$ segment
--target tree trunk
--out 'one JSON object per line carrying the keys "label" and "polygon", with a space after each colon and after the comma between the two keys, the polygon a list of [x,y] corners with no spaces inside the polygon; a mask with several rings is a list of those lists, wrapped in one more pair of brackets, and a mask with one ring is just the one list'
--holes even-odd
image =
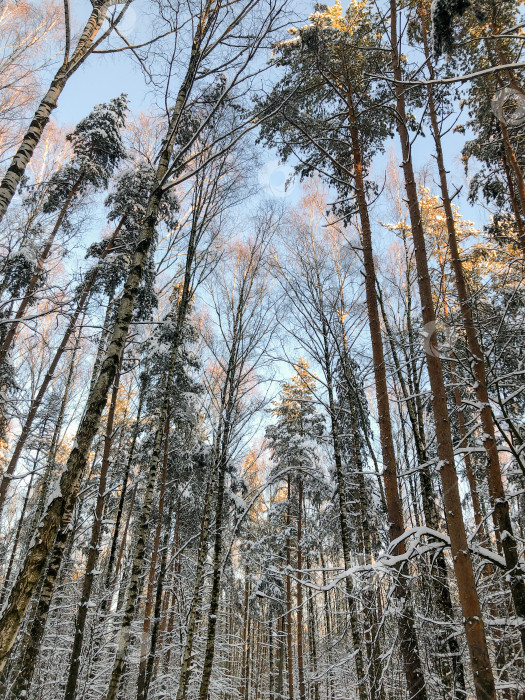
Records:
{"label": "tree trunk", "polygon": [[[413,398],[414,393],[419,393],[419,387],[415,387],[410,394],[406,385],[397,353],[385,308],[381,288],[377,286],[378,297],[395,367],[401,386],[403,396],[407,406],[415,442],[419,471],[424,516],[426,526],[435,530],[439,530],[439,516],[437,508],[437,497],[432,483],[432,479],[428,465],[428,459],[422,422],[418,418],[417,407]],[[454,618],[454,613],[448,580],[447,568],[444,554],[441,550],[434,557],[439,578],[432,578],[432,585],[434,589],[434,595],[440,609],[449,623],[453,624]],[[440,639],[440,645],[447,644],[452,658],[453,673],[452,686],[459,692],[465,693],[464,669],[461,659],[459,644],[456,638],[450,630],[446,630]],[[443,680],[447,686],[451,686],[447,678],[443,675]]]}
{"label": "tree trunk", "polygon": [[[287,644],[288,700],[293,700],[294,696],[293,669],[293,654],[292,647],[293,643],[292,626],[292,605],[291,582],[290,573],[286,574],[286,626]],[[288,474],[287,485],[287,499],[288,503],[287,507],[286,520],[287,531],[289,532],[291,525],[291,478]],[[291,547],[289,535],[286,539],[286,563],[287,571],[291,572]]]}
{"label": "tree trunk", "polygon": [[[495,686],[480,607],[464,524],[454,459],[454,455],[441,361],[436,353],[427,354],[426,359],[432,394],[432,399],[439,459],[439,468],[443,489],[444,504],[458,588],[478,699],[496,698]],[[425,246],[425,241],[415,179],[412,166],[410,137],[407,129],[403,78],[398,48],[396,0],[390,0],[391,20],[391,46],[392,66],[395,82],[397,128],[400,137],[403,159],[402,163],[415,251],[419,290],[425,327],[435,333],[435,313]]]}
{"label": "tree trunk", "polygon": [[73,533],[68,525],[67,530],[59,530],[50,557],[43,581],[42,587],[35,614],[23,641],[20,669],[10,690],[10,698],[16,699],[21,698],[27,698],[38,658],[52,600],[68,541],[73,542]]}
{"label": "tree trunk", "polygon": [[199,700],[207,700],[208,696],[213,665],[218,609],[219,609],[222,563],[225,477],[229,453],[233,422],[241,379],[246,357],[243,353],[242,344],[246,328],[243,325],[244,314],[247,308],[250,290],[257,270],[257,262],[249,268],[245,276],[241,276],[239,298],[232,307],[231,334],[228,362],[221,391],[219,420],[217,430],[215,459],[217,476],[216,481],[216,508],[212,588],[210,598],[206,647],[199,696]]}
{"label": "tree trunk", "polygon": [[175,142],[179,118],[193,82],[199,59],[203,28],[201,21],[194,40],[188,69],[179,91],[174,109],[171,113],[167,135],[156,172],[156,183],[150,195],[137,246],[124,287],[110,344],[98,377],[88,396],[85,412],[78,428],[75,442],[60,480],[60,484],[46,510],[32,546],[28,552],[0,621],[0,671],[2,670],[23,620],[41,573],[58,531],[68,527],[93,440],[98,430],[102,414],[106,404],[108,391],[114,379],[128,333],[139,285],[155,234],[155,228],[163,192],[160,184],[168,171]]}
{"label": "tree trunk", "polygon": [[145,700],[147,694],[146,687],[146,668],[148,660],[148,654],[147,650],[150,639],[151,614],[154,603],[153,596],[155,584],[155,576],[157,572],[157,562],[163,521],[168,461],[169,429],[169,410],[165,425],[164,451],[162,473],[160,484],[160,488],[158,510],[158,518],[155,532],[148,579],[141,644],[138,681],[137,682],[137,700]]}
{"label": "tree trunk", "polygon": [[31,534],[35,531],[42,515],[56,468],[56,458],[60,443],[60,435],[64,420],[65,414],[73,383],[76,356],[80,347],[80,345],[85,316],[84,314],[76,337],[74,346],[72,350],[66,379],[59,411],[52,439],[43,474],[39,481],[40,492],[30,530]]}
{"label": "tree trunk", "polygon": [[300,700],[306,700],[306,690],[304,672],[303,628],[303,611],[302,578],[302,547],[301,543],[302,535],[303,486],[301,477],[299,475],[298,484],[298,509],[297,532],[297,581],[296,585],[297,607],[297,658],[299,691],[299,696]]}
{"label": "tree trunk", "polygon": [[[469,486],[473,509],[476,527],[480,535],[481,542],[484,546],[488,546],[488,539],[481,509],[480,500],[477,481],[475,475],[470,454],[467,450],[463,456],[467,479]],[[468,450],[467,433],[464,412],[464,407],[459,389],[456,385],[454,388],[454,398],[458,412],[458,422],[461,448]]]}
{"label": "tree trunk", "polygon": [[279,623],[277,632],[279,653],[278,669],[276,689],[275,696],[279,699],[283,697],[284,681],[285,644],[284,639],[284,616],[279,616]]}
{"label": "tree trunk", "polygon": [[24,499],[15,534],[11,553],[7,569],[4,578],[3,588],[0,597],[0,610],[2,606],[9,588],[9,583],[20,540],[22,529],[24,523],[27,507],[32,490],[33,480],[35,475],[35,471],[33,468]]}
{"label": "tree trunk", "polygon": [[193,656],[193,643],[197,625],[197,615],[199,600],[201,593],[204,565],[206,559],[209,533],[213,486],[215,482],[215,476],[210,474],[205,498],[204,507],[201,523],[200,539],[199,544],[194,586],[191,604],[187,619],[186,630],[186,638],[180,670],[178,690],[176,700],[181,700],[185,699],[191,671],[191,663]]}
{"label": "tree trunk", "polygon": [[220,585],[222,561],[222,538],[225,480],[227,453],[224,448],[215,469],[218,473],[216,484],[216,504],[214,550],[212,584],[212,589],[210,597],[210,605],[208,615],[208,624],[206,645],[201,682],[199,690],[199,700],[207,700],[213,666],[214,650],[220,595]]}
{"label": "tree trunk", "polygon": [[[327,586],[326,567],[323,553],[320,550],[319,554],[322,571],[323,593],[323,606],[325,622],[326,636],[327,640],[330,640],[332,632],[331,617],[330,619],[331,610]],[[329,667],[328,675],[327,696],[327,700],[334,700],[335,696],[335,692],[333,674]],[[332,665],[332,656],[329,641],[325,652],[329,666],[330,668]]]}
{"label": "tree trunk", "polygon": [[274,633],[273,620],[270,612],[270,617],[268,625],[268,690],[269,700],[275,700],[275,683],[274,650],[273,646],[274,642]]}
{"label": "tree trunk", "polygon": [[[314,678],[311,682],[311,686],[313,687],[313,693],[311,693],[313,700],[320,700],[319,680],[317,679],[318,671],[318,662],[317,639],[318,634],[314,602],[314,597],[309,594],[307,603],[308,619],[308,634],[309,648],[312,670]],[[307,568],[310,568],[310,560],[307,558]]]}
{"label": "tree trunk", "polygon": [[244,674],[245,682],[243,700],[249,700],[250,696],[251,682],[252,658],[253,658],[253,630],[252,619],[250,615],[248,615],[247,642]]}
{"label": "tree trunk", "polygon": [[249,658],[250,630],[249,597],[250,590],[249,581],[249,570],[247,569],[245,573],[244,592],[243,626],[243,642],[241,668],[241,683],[239,691],[239,697],[243,700],[248,696],[249,673],[248,670]]}
{"label": "tree trunk", "polygon": [[[59,362],[66,349],[71,336],[75,329],[77,321],[85,306],[90,294],[92,287],[98,276],[100,269],[96,266],[89,275],[78,301],[74,312],[69,322],[61,342],[48,369],[36,396],[32,401],[26,416],[23,427],[8,465],[0,483],[0,518],[10,480],[15,471],[18,460],[29,436],[32,425],[45,394],[53,378]],[[100,258],[101,261],[107,256],[124,222],[123,218],[116,228],[110,241]]]}
{"label": "tree trunk", "polygon": [[[371,699],[376,700],[385,700],[385,692],[383,680],[384,668],[381,660],[380,629],[378,610],[380,609],[378,592],[370,584],[369,590],[363,591],[364,605],[364,611],[368,608],[369,612],[364,612],[368,625],[368,629],[365,633],[366,638],[370,671],[370,677]],[[368,508],[368,497],[364,475],[364,467],[361,454],[361,444],[356,417],[352,415],[353,423],[354,443],[353,447],[355,468],[357,479],[357,497],[356,512],[362,533],[363,547],[365,558],[365,564],[371,564],[373,560],[372,536],[369,519]]]}
{"label": "tree trunk", "polygon": [[83,30],[74,52],[70,59],[67,55],[62,64],[53,78],[47,91],[35,113],[30,125],[0,184],[0,221],[2,220],[30,161],[53,111],[56,107],[62,91],[68,79],[85,60],[93,48],[94,41],[104,21],[107,11],[107,3],[93,2],[93,10]]}
{"label": "tree trunk", "polygon": [[[134,456],[137,441],[140,430],[140,423],[144,399],[144,387],[142,386],[140,392],[139,403],[130,447],[122,480],[122,486],[120,494],[110,552],[107,564],[105,582],[105,590],[110,594],[110,590],[118,574],[120,566],[121,554],[117,557],[117,549],[121,523],[124,511],[125,501],[128,488],[128,483]],[[101,614],[105,614],[109,600],[106,595],[101,603]],[[129,509],[129,515],[130,517],[132,512],[136,490],[136,485],[135,485]],[[129,517],[122,538],[122,544],[124,544],[126,537],[129,524]]]}
{"label": "tree trunk", "polygon": [[[196,621],[197,601],[201,585],[204,551],[207,546],[209,531],[209,524],[212,494],[216,490],[216,517],[214,549],[213,577],[204,665],[199,692],[199,697],[207,698],[213,662],[217,613],[219,601],[222,558],[222,517],[229,432],[228,418],[231,414],[231,404],[234,394],[231,388],[237,344],[237,337],[234,333],[233,345],[230,354],[221,400],[221,407],[226,413],[225,427],[220,421],[218,432],[217,447],[212,476],[212,489],[207,492],[201,539],[202,547],[199,551],[195,584],[190,612],[192,630],[190,635],[190,621],[188,621],[188,629],[183,661],[181,668],[177,700],[181,700],[185,694],[190,673],[190,662]],[[179,307],[179,327],[181,330],[190,301],[192,269],[196,253],[197,237],[197,229],[194,221],[190,234],[187,251],[184,282]],[[230,386],[230,393],[227,402],[225,398]],[[221,422],[223,413],[221,409]]]}
{"label": "tree trunk", "polygon": [[[376,291],[376,277],[372,243],[372,235],[367,203],[360,143],[352,97],[349,95],[350,132],[353,156],[355,188],[360,221],[365,275],[365,290],[372,349],[376,396],[379,418],[380,440],[384,466],[383,477],[389,525],[390,542],[397,542],[394,553],[399,556],[405,555],[405,542],[398,540],[404,532],[403,512],[398,483],[397,468],[390,413],[385,363]],[[409,694],[415,700],[426,700],[427,695],[414,624],[414,618],[407,581],[402,581],[402,572],[398,568],[395,595],[398,601],[402,601],[403,611],[398,620],[401,643],[401,650]]]}
{"label": "tree trunk", "polygon": [[[338,492],[339,512],[339,521],[343,551],[343,558],[345,570],[351,569],[350,535],[348,525],[348,511],[346,495],[346,490],[341,453],[339,433],[339,426],[337,418],[328,345],[328,328],[323,317],[324,363],[324,370],[328,394],[331,430]],[[350,618],[350,626],[354,651],[357,680],[357,690],[360,700],[365,700],[368,696],[366,682],[362,649],[362,642],[352,580],[348,575],[345,579],[346,595]],[[372,662],[379,664],[379,660],[370,660]],[[380,693],[377,700],[381,699]]]}
{"label": "tree trunk", "polygon": [[56,222],[40,254],[35,271],[29,283],[22,300],[16,312],[15,318],[9,322],[9,329],[0,348],[0,364],[4,362],[13,344],[18,328],[31,301],[32,296],[40,279],[44,265],[50,253],[53,243],[71,204],[76,196],[83,180],[83,176],[80,176],[73,185],[60,211]]}
{"label": "tree trunk", "polygon": [[113,428],[119,387],[120,371],[120,366],[116,373],[108,414],[102,461],[99,479],[99,485],[89,546],[81,597],[75,622],[75,631],[71,654],[70,663],[64,698],[68,700],[75,700],[83,645],[83,640],[90,598],[95,577],[95,572],[98,560],[100,539],[102,531],[102,521],[106,496],[107,480],[110,462],[110,456],[113,439]]}
{"label": "tree trunk", "polygon": [[523,257],[525,257],[525,227],[516,194],[514,184],[512,180],[512,176],[507,159],[506,152],[502,153],[502,162],[506,177],[508,186],[510,199],[515,221],[518,231],[518,245],[520,246]]}
{"label": "tree trunk", "polygon": [[[341,452],[339,423],[336,409],[329,343],[329,325],[326,317],[322,292],[319,291],[319,318],[323,342],[322,361],[325,376],[328,395],[330,419],[338,491],[339,511],[339,520],[343,550],[344,565],[346,570],[351,569],[350,536],[348,525],[348,508],[346,490]],[[366,700],[368,696],[365,674],[362,647],[362,637],[354,598],[352,577],[348,576],[345,580],[345,585],[350,618],[350,626],[354,650],[359,700]],[[341,333],[343,341],[342,361],[346,372],[347,368],[347,347],[345,329],[341,323]],[[322,282],[317,272],[317,289],[322,291]],[[379,658],[368,660],[377,666],[380,662]],[[382,691],[378,691],[377,700],[382,700]]]}
{"label": "tree trunk", "polygon": [[[480,414],[483,437],[483,445],[487,455],[487,476],[495,529],[499,532],[506,563],[507,575],[517,617],[525,620],[525,585],[515,537],[514,537],[508,502],[503,484],[490,402],[487,386],[486,370],[483,351],[478,339],[471,311],[468,291],[458,246],[454,217],[449,192],[438,121],[433,96],[432,87],[428,85],[429,112],[434,139],[442,199],[447,225],[448,243],[463,324],[471,357],[471,361],[475,382],[474,387],[477,400],[481,408]],[[520,629],[523,650],[525,651],[525,626]],[[425,52],[429,52],[424,30]],[[435,75],[430,61],[429,61],[431,78]],[[523,190],[524,199],[522,203],[525,212],[525,189]],[[523,176],[521,180],[523,186]]]}
{"label": "tree trunk", "polygon": [[167,607],[170,611],[166,619],[166,628],[164,642],[164,646],[166,650],[164,665],[165,672],[168,673],[170,665],[175,623],[175,613],[176,591],[179,587],[180,563],[180,555],[179,551],[180,543],[179,535],[181,511],[181,500],[179,496],[177,506],[177,510],[170,561],[173,562],[172,566],[170,596],[168,599]]}
{"label": "tree trunk", "polygon": [[[153,622],[150,645],[146,667],[143,696],[144,700],[147,700],[150,685],[154,676],[154,666],[156,649],[160,631],[162,607],[162,597],[167,568],[167,557],[170,531],[168,526],[165,532],[160,564],[159,575],[157,580]],[[171,523],[172,509],[173,504],[171,502],[168,514],[168,523]]]}
{"label": "tree trunk", "polygon": [[[525,212],[525,180],[517,158],[512,146],[506,124],[504,120],[500,120],[499,123],[503,138],[505,152],[506,158],[511,170],[514,175],[518,192],[518,197],[522,213]],[[520,241],[523,246],[523,240]]]}
{"label": "tree trunk", "polygon": [[173,342],[168,370],[162,387],[161,395],[165,396],[158,421],[142,509],[139,521],[138,532],[126,602],[125,611],[122,621],[115,660],[107,693],[106,700],[114,700],[117,696],[120,682],[124,669],[132,624],[140,592],[140,585],[143,569],[146,541],[148,533],[150,515],[152,510],[155,485],[163,442],[163,437],[169,426],[169,397],[172,395],[175,369],[180,347],[181,337],[179,326]]}

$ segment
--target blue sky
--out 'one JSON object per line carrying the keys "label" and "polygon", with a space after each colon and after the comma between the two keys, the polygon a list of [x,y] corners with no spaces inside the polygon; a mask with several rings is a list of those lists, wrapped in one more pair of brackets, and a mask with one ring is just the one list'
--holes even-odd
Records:
{"label": "blue sky", "polygon": [[[72,126],[89,113],[95,104],[104,102],[124,92],[129,96],[131,111],[135,114],[155,106],[155,93],[147,84],[137,63],[128,52],[109,55],[92,55],[70,79],[61,96],[58,107],[52,117],[61,125]],[[451,174],[451,190],[463,185],[462,192],[456,201],[465,218],[473,219],[477,225],[483,225],[488,219],[487,213],[479,206],[472,208],[466,201],[467,184],[459,157],[465,136],[451,133],[445,139],[445,158]],[[287,193],[283,192],[283,182],[292,169],[288,166],[279,166],[275,153],[268,151],[267,158],[263,158],[263,166],[259,176],[262,197],[274,196],[293,206],[302,195],[299,183],[294,183]],[[123,28],[129,41],[138,43],[144,37],[149,21],[144,0],[134,0]],[[419,168],[432,160],[432,140],[426,128],[427,138],[418,138],[414,152],[416,164]],[[392,150],[399,152],[396,138],[386,144],[384,153],[377,156],[374,163],[374,176],[381,182]],[[392,236],[376,223],[375,230],[375,247],[378,254],[384,253]],[[91,218],[91,229],[83,238],[84,245],[89,238],[97,237],[104,224],[104,215],[102,209]],[[81,0],[76,6],[76,25],[80,26],[89,14],[90,4],[88,0]],[[286,363],[276,361],[274,367],[277,371],[277,379],[284,379],[294,372]],[[295,360],[301,352],[296,343],[290,342],[290,358]],[[301,2],[299,7],[304,8],[304,18],[313,8],[313,3]],[[385,218],[379,206],[374,211],[375,219]],[[365,329],[361,342],[365,344],[368,334]]]}
{"label": "blue sky", "polygon": [[[107,101],[123,92],[129,96],[131,111],[136,114],[154,107],[155,93],[147,83],[135,59],[127,52],[91,56],[69,81],[62,95],[54,117],[61,125],[73,125],[87,114],[96,103]],[[455,201],[464,217],[481,226],[488,221],[488,213],[480,206],[473,207],[465,200],[468,188],[460,155],[465,137],[460,134],[449,133],[444,142],[446,164],[450,171],[450,188],[452,192],[458,187],[462,187],[461,193]],[[269,151],[262,158],[262,167],[259,172],[258,181],[261,188],[260,195],[265,198],[275,196],[293,207],[301,197],[301,186],[297,181],[284,193],[283,182],[291,174],[291,166],[279,164],[276,154]],[[129,41],[139,43],[148,33],[149,21],[146,0],[134,0],[122,28]],[[414,151],[416,167],[420,168],[430,164],[432,172],[426,183],[437,192],[437,177],[432,156],[433,144],[428,128],[425,128],[426,138],[418,137]],[[375,246],[377,254],[383,255],[394,237],[377,222],[389,220],[388,207],[379,202],[373,209],[372,215],[375,220]],[[385,144],[384,152],[376,157],[372,173],[379,182],[383,181],[386,167],[393,151],[399,161],[399,150],[397,137]],[[84,236],[84,241],[97,237],[104,224],[104,213],[102,209],[92,217],[92,230]],[[86,0],[82,0],[75,23],[80,26],[89,12],[90,4]],[[309,3],[303,4],[305,18],[309,12]],[[260,196],[255,196],[255,206]]]}
{"label": "blue sky", "polygon": [[[53,117],[60,125],[73,125],[86,115],[96,103],[104,102],[124,92],[129,96],[131,111],[136,114],[154,107],[155,99],[154,90],[148,85],[135,59],[127,51],[115,54],[100,54],[91,56],[70,79],[63,92]],[[466,200],[467,184],[462,164],[459,159],[465,138],[462,134],[449,133],[444,140],[445,157],[454,188],[464,185],[456,201],[465,217],[474,220],[480,226],[488,222],[488,213],[480,206],[472,207]],[[134,0],[122,22],[122,29],[129,41],[138,43],[148,36],[150,23],[148,6],[146,0]],[[265,170],[260,174],[259,181],[264,188],[265,197],[275,192],[282,197],[282,179],[291,172],[288,166],[277,167],[276,155],[269,152]],[[426,128],[427,138],[418,138],[414,152],[416,163],[420,167],[432,162],[432,140]],[[386,145],[384,155],[380,155],[375,159],[374,170],[376,177],[381,180],[392,149],[398,153],[397,139]],[[80,26],[89,13],[90,3],[84,0],[77,5],[76,25]],[[300,10],[306,18],[314,4],[307,1],[300,3]],[[293,187],[285,199],[295,201],[298,197],[298,187]]]}
{"label": "blue sky", "polygon": [[[147,108],[151,103],[151,96],[139,67],[127,51],[120,53],[91,55],[69,80],[62,94],[57,108],[53,116],[61,124],[75,123],[85,116],[96,103],[104,102],[124,92],[130,96],[132,111],[137,112]],[[128,11],[129,18],[123,18],[123,25],[130,42],[139,41],[144,34],[139,30],[143,22],[141,12],[142,0],[136,0]],[[74,26],[79,27],[88,15],[91,7],[90,3],[83,0],[76,8]]]}

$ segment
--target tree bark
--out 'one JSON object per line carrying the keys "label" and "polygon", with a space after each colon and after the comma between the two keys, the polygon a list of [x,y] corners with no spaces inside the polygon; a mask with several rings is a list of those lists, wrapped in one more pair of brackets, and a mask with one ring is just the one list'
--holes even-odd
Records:
{"label": "tree bark", "polygon": [[[439,469],[442,483],[446,517],[465,628],[478,700],[496,699],[495,683],[488,650],[484,626],[464,524],[454,458],[454,453],[441,362],[437,353],[427,354],[426,358],[431,390],[439,459]],[[402,164],[413,238],[423,321],[427,329],[435,332],[435,313],[425,245],[425,239],[412,163],[410,138],[406,124],[405,96],[398,44],[396,0],[390,0],[391,44],[392,67],[395,83],[396,113],[397,128],[400,139],[403,159]]]}
{"label": "tree bark", "polygon": [[169,431],[169,410],[165,425],[164,450],[163,463],[160,487],[158,510],[158,518],[155,532],[148,579],[141,644],[138,681],[137,682],[137,700],[145,700],[147,695],[146,684],[146,669],[148,661],[148,653],[147,649],[150,639],[151,615],[154,603],[153,596],[155,584],[155,576],[157,573],[157,564],[164,513],[164,508],[168,461]]}
{"label": "tree bark", "polygon": [[71,652],[70,663],[64,698],[66,700],[75,700],[83,645],[83,641],[89,603],[95,578],[95,571],[98,559],[100,539],[102,531],[102,521],[106,496],[107,479],[109,470],[111,449],[113,440],[113,428],[119,387],[120,371],[119,365],[115,378],[108,414],[98,491],[90,540],[81,597],[75,622],[75,633]]}
{"label": "tree bark", "polygon": [[[401,386],[403,396],[407,406],[414,438],[419,469],[424,518],[426,526],[435,530],[439,530],[439,516],[437,508],[437,499],[428,465],[428,460],[423,423],[419,421],[417,407],[413,398],[414,391],[410,394],[406,385],[395,346],[384,304],[381,289],[377,286],[378,297],[395,367]],[[453,624],[454,618],[454,613],[448,580],[448,574],[444,554],[442,550],[435,555],[435,560],[438,577],[432,579],[435,598],[447,621]],[[455,636],[448,629],[440,639],[440,645],[447,644],[452,658],[453,675],[452,682],[454,692],[465,693],[465,680],[459,645]],[[444,682],[449,685],[447,678],[443,677]],[[419,386],[416,390],[419,395]]]}
{"label": "tree bark", "polygon": [[[486,370],[483,351],[479,342],[470,306],[470,301],[458,245],[452,205],[449,194],[447,177],[432,87],[428,86],[429,113],[433,134],[440,180],[441,196],[446,218],[449,250],[460,307],[461,316],[471,357],[471,365],[475,379],[474,390],[479,405],[484,448],[487,455],[487,472],[489,491],[495,529],[499,533],[502,547],[505,557],[508,581],[517,617],[525,620],[525,585],[516,540],[514,536],[509,507],[503,483],[491,407],[488,392]],[[525,626],[520,629],[522,647],[525,652]],[[423,28],[426,53],[430,53]],[[434,76],[434,70],[429,60],[431,80]],[[521,205],[525,206],[525,197]]]}
{"label": "tree bark", "polygon": [[52,111],[56,108],[59,98],[68,79],[84,61],[92,50],[94,41],[102,25],[107,13],[107,4],[97,0],[93,3],[93,8],[73,53],[71,57],[65,56],[64,60],[53,78],[45,95],[42,99],[16,153],[13,157],[0,185],[0,221],[2,220],[23,176],[50,118]]}
{"label": "tree bark", "polygon": [[[376,396],[381,447],[383,459],[383,477],[389,525],[390,542],[397,542],[394,550],[396,555],[405,555],[405,542],[398,540],[404,532],[403,510],[399,491],[396,460],[391,421],[385,363],[376,291],[376,277],[372,243],[372,235],[367,203],[360,143],[352,96],[349,94],[349,105],[350,130],[353,158],[355,189],[361,228],[362,247],[365,272],[365,290],[372,349]],[[415,700],[426,700],[427,694],[420,658],[412,608],[407,582],[402,580],[402,572],[398,569],[395,594],[398,601],[402,601],[403,611],[398,620],[405,674],[410,695]]]}
{"label": "tree bark", "polygon": [[[338,494],[339,518],[345,570],[350,569],[352,564],[351,560],[350,537],[348,522],[348,509],[339,433],[339,426],[336,411],[333,383],[328,344],[328,329],[323,315],[322,324],[324,347],[324,370],[328,395],[331,429]],[[350,626],[355,658],[357,681],[357,690],[360,700],[365,700],[368,696],[365,676],[361,634],[359,625],[352,580],[348,575],[345,579],[345,586],[350,619]],[[373,663],[379,663],[379,660],[369,660]],[[379,690],[378,700],[382,697]]]}
{"label": "tree bark", "polygon": [[60,530],[57,535],[43,579],[42,587],[35,614],[23,641],[20,669],[10,690],[10,699],[27,698],[31,685],[38,658],[52,600],[68,541],[72,543],[73,533],[68,525],[67,530]]}
{"label": "tree bark", "polygon": [[0,348],[0,364],[4,362],[13,344],[18,328],[31,301],[32,295],[36,288],[41,276],[45,262],[50,254],[53,243],[71,204],[76,196],[83,180],[83,176],[80,176],[73,185],[60,211],[56,222],[41,252],[38,260],[36,269],[29,283],[22,300],[16,312],[15,318],[9,322],[9,329]]}
{"label": "tree bark", "polygon": [[221,458],[216,468],[218,472],[218,477],[216,485],[216,512],[213,569],[212,587],[208,617],[208,626],[202,678],[199,690],[199,700],[207,700],[213,666],[214,648],[217,623],[217,614],[219,609],[221,568],[222,564],[222,528],[224,501],[225,475],[226,468],[225,459]]}
{"label": "tree bark", "polygon": [[[101,269],[95,267],[88,276],[81,295],[78,300],[77,305],[64,334],[62,340],[48,369],[36,396],[32,401],[26,416],[23,427],[8,465],[0,483],[0,518],[2,512],[9,483],[14,473],[23,448],[29,436],[32,425],[45,394],[54,376],[59,362],[66,349],[71,336],[75,329],[77,321],[84,309],[94,283]],[[108,245],[99,259],[104,259],[110,251],[117,236],[124,222],[123,218],[116,228]]]}
{"label": "tree bark", "polygon": [[249,595],[250,591],[249,580],[249,569],[245,571],[244,592],[243,621],[243,641],[241,667],[241,682],[239,692],[239,697],[244,700],[248,697],[249,689],[249,666],[250,626],[249,603]]}
{"label": "tree bark", "polygon": [[120,682],[124,669],[132,624],[140,592],[140,584],[143,570],[145,549],[151,511],[153,506],[154,491],[163,443],[163,438],[169,424],[169,398],[172,394],[176,364],[180,348],[182,333],[182,323],[178,323],[171,351],[168,369],[164,379],[161,394],[164,398],[158,420],[146,487],[138,528],[138,534],[136,542],[124,616],[122,621],[115,659],[107,693],[106,700],[114,700],[117,696]]}
{"label": "tree bark", "polygon": [[203,26],[201,21],[194,41],[188,69],[179,91],[156,172],[156,183],[150,195],[141,231],[120,302],[115,325],[108,350],[97,379],[88,396],[86,408],[78,429],[76,439],[60,481],[59,486],[47,508],[32,546],[29,550],[0,621],[0,671],[2,670],[23,620],[48,555],[58,531],[68,527],[91,446],[98,429],[110,386],[114,379],[128,333],[139,285],[154,238],[158,213],[163,193],[160,185],[168,171],[176,137],[179,118],[193,83],[200,57]]}
{"label": "tree bark", "polygon": [[[159,635],[161,623],[162,603],[162,597],[167,568],[167,558],[170,530],[167,526],[162,549],[160,567],[156,585],[155,604],[153,614],[153,624],[152,628],[150,646],[147,659],[143,695],[144,700],[147,700],[150,686],[154,676],[154,670],[155,656]],[[168,514],[168,523],[171,523],[172,509],[173,504],[171,502]]]}
{"label": "tree bark", "polygon": [[296,586],[297,608],[297,656],[298,676],[299,696],[300,700],[306,700],[306,689],[304,673],[304,656],[303,633],[303,605],[302,582],[302,547],[301,543],[302,535],[303,488],[302,480],[299,475],[298,484],[298,495],[297,546],[297,581]]}
{"label": "tree bark", "polygon": [[[313,687],[313,700],[320,700],[319,680],[317,679],[318,671],[318,660],[317,641],[318,631],[316,621],[316,607],[314,604],[314,597],[309,594],[307,603],[308,619],[308,636],[310,656],[312,668],[312,671],[314,678],[311,682],[311,687]],[[310,560],[307,558],[307,568],[310,568]]]}
{"label": "tree bark", "polygon": [[2,606],[9,588],[9,583],[21,536],[22,528],[24,524],[27,507],[32,490],[35,471],[33,468],[24,499],[15,534],[11,553],[7,569],[4,578],[2,592],[0,596],[0,610]]}
{"label": "tree bark", "polygon": [[[292,648],[293,644],[292,623],[292,604],[291,581],[289,573],[286,577],[286,630],[287,652],[287,669],[288,691],[288,700],[293,700],[294,696],[293,667],[293,653]],[[286,523],[287,529],[289,532],[291,525],[291,478],[288,474],[287,485],[287,500],[288,502],[286,516]],[[286,563],[287,571],[291,572],[291,545],[289,536],[286,537]]]}
{"label": "tree bark", "polygon": [[207,551],[210,523],[211,508],[213,488],[215,480],[215,476],[211,473],[207,487],[202,518],[194,585],[192,599],[187,619],[186,630],[186,638],[179,675],[179,685],[176,700],[181,700],[185,699],[191,671],[191,663],[193,656],[193,643],[197,625],[197,613],[203,577],[203,572]]}
{"label": "tree bark", "polygon": [[502,155],[502,162],[506,177],[508,186],[510,199],[515,221],[518,231],[518,245],[520,246],[522,255],[525,259],[525,227],[517,198],[516,196],[514,184],[512,180],[512,176],[505,151]]}

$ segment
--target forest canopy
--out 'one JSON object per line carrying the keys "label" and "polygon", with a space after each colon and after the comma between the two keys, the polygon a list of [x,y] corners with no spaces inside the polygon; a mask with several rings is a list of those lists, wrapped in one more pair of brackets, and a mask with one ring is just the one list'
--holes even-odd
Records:
{"label": "forest canopy", "polygon": [[2,0],[0,8],[0,695],[7,700],[520,700],[525,697],[525,18],[523,0],[337,0],[331,5],[286,0]]}

